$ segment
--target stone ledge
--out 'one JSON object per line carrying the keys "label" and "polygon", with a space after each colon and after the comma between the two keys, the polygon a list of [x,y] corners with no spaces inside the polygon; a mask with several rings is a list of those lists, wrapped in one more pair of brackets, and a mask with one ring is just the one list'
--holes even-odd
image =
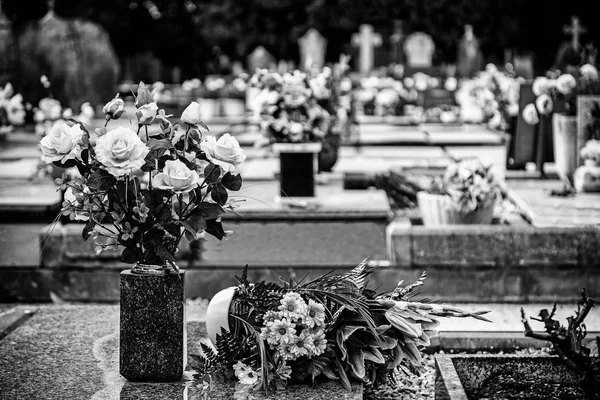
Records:
{"label": "stone ledge", "polygon": [[388,256],[393,265],[404,267],[424,268],[431,266],[477,267],[581,266],[596,266],[600,257],[600,230],[596,227],[559,227],[537,228],[520,223],[507,225],[488,225],[454,226],[430,228],[416,225],[405,219],[392,222],[388,227],[386,233],[388,237]]}

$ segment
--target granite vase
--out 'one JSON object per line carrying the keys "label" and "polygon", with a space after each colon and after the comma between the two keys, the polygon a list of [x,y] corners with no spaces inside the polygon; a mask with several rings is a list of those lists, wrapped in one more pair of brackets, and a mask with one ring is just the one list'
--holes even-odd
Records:
{"label": "granite vase", "polygon": [[573,176],[575,171],[579,164],[579,152],[577,136],[577,118],[574,116],[570,116],[554,113],[553,118],[554,158],[557,174],[564,180],[573,185]]}
{"label": "granite vase", "polygon": [[280,195],[282,199],[298,197],[303,198],[308,198],[315,197],[316,193],[316,181],[315,176],[318,170],[318,154],[322,148],[321,143],[278,143],[273,146],[274,151],[279,154],[280,162]]}
{"label": "granite vase", "polygon": [[120,374],[131,382],[171,382],[181,380],[187,359],[184,283],[185,271],[152,274],[131,272],[133,270],[124,270],[120,276]]}

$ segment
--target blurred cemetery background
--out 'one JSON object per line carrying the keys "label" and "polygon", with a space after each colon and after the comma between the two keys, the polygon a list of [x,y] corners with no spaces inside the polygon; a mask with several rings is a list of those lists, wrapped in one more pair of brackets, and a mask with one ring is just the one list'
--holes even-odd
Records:
{"label": "blurred cemetery background", "polygon": [[[564,178],[556,170],[554,140],[551,115],[541,116],[538,125],[525,122],[523,108],[535,100],[533,79],[568,72],[577,77],[582,65],[596,66],[600,29],[591,1],[578,0],[549,2],[518,0],[495,1],[331,0],[102,0],[0,0],[0,88],[10,82],[26,106],[25,123],[0,133],[0,302],[119,302],[119,272],[128,266],[120,262],[118,251],[96,255],[93,243],[81,240],[82,224],[56,215],[64,199],[56,180],[64,171],[40,166],[38,143],[53,112],[60,117],[65,109],[95,128],[105,124],[101,107],[119,92],[132,116],[137,82],[144,81],[156,90],[159,106],[177,117],[191,101],[198,101],[212,136],[228,132],[236,137],[249,156],[241,171],[245,182],[239,197],[241,214],[224,217],[223,223],[235,233],[223,243],[209,238],[183,245],[179,265],[187,270],[186,297],[209,299],[220,289],[235,283],[234,275],[249,263],[253,280],[318,276],[335,268],[349,268],[367,257],[383,266],[375,282],[382,290],[401,279],[416,279],[426,269],[430,279],[422,294],[443,301],[489,303],[568,302],[578,298],[580,288],[586,286],[591,297],[600,297],[600,202],[598,193],[586,192],[552,197],[551,191],[562,191]],[[256,95],[250,79],[258,67],[286,73],[298,69],[312,72],[347,60],[350,67],[337,88],[346,106],[346,123],[318,177],[316,203],[287,205],[277,201],[279,161],[269,149],[253,146],[262,134],[252,107]],[[506,179],[505,199],[496,209],[492,226],[425,227],[415,199],[419,184],[440,176],[451,161],[474,156],[493,163],[496,175]],[[600,126],[599,98],[590,104],[589,125]],[[513,307],[515,326],[520,331],[518,310]],[[588,179],[598,179],[598,171],[591,171]]]}

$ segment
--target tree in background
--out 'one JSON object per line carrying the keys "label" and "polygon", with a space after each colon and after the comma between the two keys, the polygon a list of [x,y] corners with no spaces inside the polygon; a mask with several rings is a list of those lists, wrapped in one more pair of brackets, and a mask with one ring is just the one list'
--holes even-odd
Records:
{"label": "tree in background", "polygon": [[[541,72],[551,66],[561,42],[568,40],[562,30],[572,15],[578,15],[588,30],[582,41],[600,43],[600,27],[595,22],[590,2],[585,0],[556,1],[532,0],[491,0],[475,2],[468,0],[230,0],[56,0],[56,13],[64,18],[76,17],[87,18],[100,24],[109,32],[116,52],[122,60],[135,54],[152,53],[166,68],[179,67],[182,79],[219,72],[217,57],[224,54],[230,59],[244,62],[248,54],[258,45],[265,46],[276,58],[299,61],[297,39],[311,27],[317,28],[328,40],[327,60],[336,61],[340,52],[351,52],[350,38],[362,23],[370,23],[383,32],[391,30],[394,18],[402,20],[406,34],[416,31],[423,31],[431,35],[436,44],[435,63],[454,62],[457,46],[466,24],[472,24],[486,60],[501,63],[506,49],[517,52],[532,52],[536,54],[537,69]],[[46,0],[3,0],[4,10],[17,29],[28,21],[41,18],[46,13]]]}

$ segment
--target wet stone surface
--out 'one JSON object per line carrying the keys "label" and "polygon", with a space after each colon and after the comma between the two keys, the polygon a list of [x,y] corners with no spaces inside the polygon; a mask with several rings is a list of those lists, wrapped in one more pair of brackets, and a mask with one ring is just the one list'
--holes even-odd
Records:
{"label": "wet stone surface", "polygon": [[[207,391],[203,390],[201,382],[193,380],[192,371],[185,371],[180,381],[169,383],[143,383],[129,382],[119,374],[119,307],[107,305],[61,305],[57,306],[40,306],[32,317],[0,341],[0,399],[5,400],[35,399],[53,400],[76,399],[109,400],[142,399],[154,400],[171,399],[205,400],[248,399],[279,399],[283,400],[320,399],[352,400],[362,398],[361,393],[349,393],[333,382],[313,388],[306,386],[291,387],[286,393],[276,393],[269,396],[249,392],[247,388],[238,384],[215,385]],[[187,336],[188,354],[200,354],[200,341],[207,339],[203,322],[196,313],[188,309]]]}

